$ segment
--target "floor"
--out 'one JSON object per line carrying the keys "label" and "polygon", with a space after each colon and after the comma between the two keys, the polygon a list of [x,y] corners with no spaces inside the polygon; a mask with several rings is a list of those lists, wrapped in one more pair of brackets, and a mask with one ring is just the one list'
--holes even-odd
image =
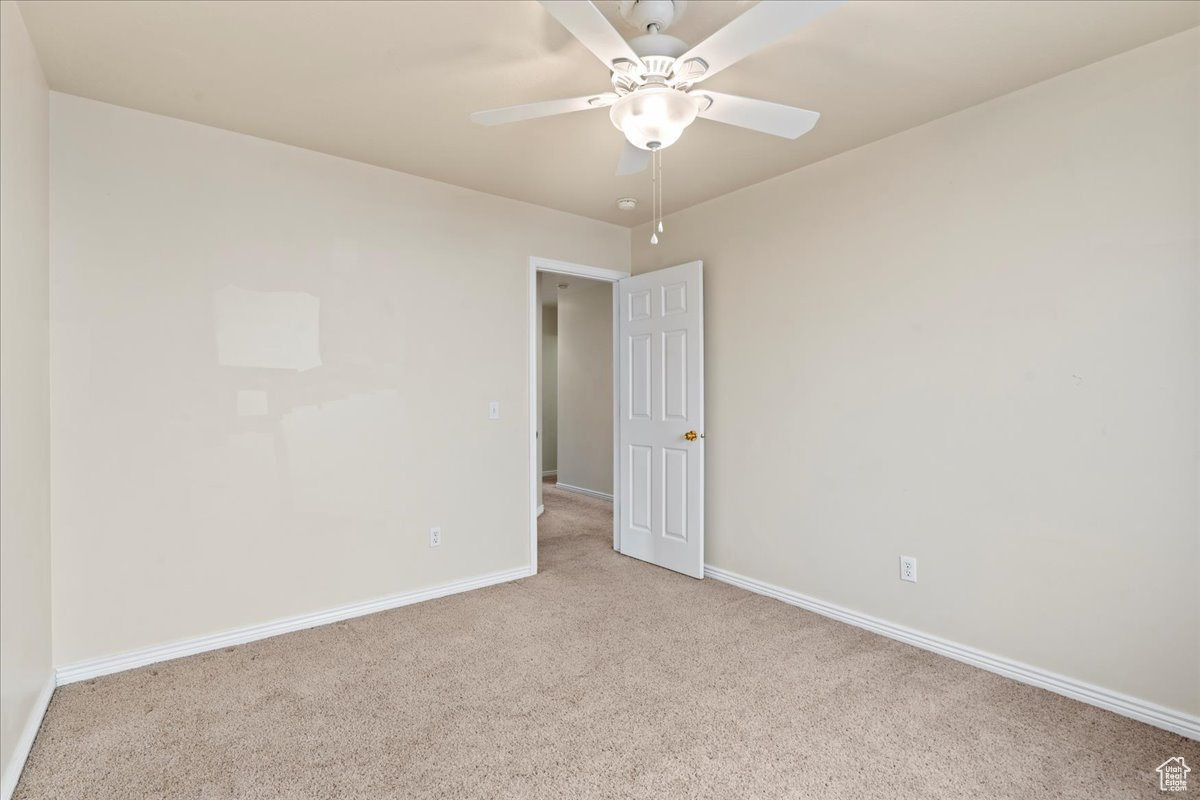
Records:
{"label": "floor", "polygon": [[15,797],[32,798],[717,798],[1161,798],[1153,768],[1172,755],[1200,761],[1200,744],[711,580],[696,581],[615,554],[611,549],[611,504],[546,487],[537,577],[69,686],[57,690]]}

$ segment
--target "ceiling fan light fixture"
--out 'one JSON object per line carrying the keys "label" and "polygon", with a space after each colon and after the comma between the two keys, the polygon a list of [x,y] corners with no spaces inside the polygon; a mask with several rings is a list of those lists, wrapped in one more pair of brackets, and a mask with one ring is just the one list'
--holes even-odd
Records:
{"label": "ceiling fan light fixture", "polygon": [[644,150],[654,150],[668,147],[676,142],[685,130],[696,118],[698,109],[695,101],[682,91],[666,87],[646,87],[620,98],[611,108],[610,119],[632,145]]}

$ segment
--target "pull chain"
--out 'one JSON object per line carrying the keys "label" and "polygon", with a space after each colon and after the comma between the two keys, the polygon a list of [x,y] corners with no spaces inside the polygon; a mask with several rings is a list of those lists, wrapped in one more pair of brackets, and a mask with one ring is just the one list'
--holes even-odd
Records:
{"label": "pull chain", "polygon": [[659,151],[658,149],[651,151],[652,197],[652,235],[649,242],[653,245],[657,245],[658,241],[657,231],[658,221],[659,171],[658,169]]}
{"label": "pull chain", "polygon": [[663,232],[662,213],[662,174],[661,149],[654,149],[652,153],[651,163],[652,185],[652,235],[649,242],[655,246],[658,242],[658,233]]}
{"label": "pull chain", "polygon": [[658,204],[657,213],[658,217],[657,232],[662,234],[663,230],[663,175],[661,150],[657,150],[658,160],[658,184],[659,188],[658,195]]}

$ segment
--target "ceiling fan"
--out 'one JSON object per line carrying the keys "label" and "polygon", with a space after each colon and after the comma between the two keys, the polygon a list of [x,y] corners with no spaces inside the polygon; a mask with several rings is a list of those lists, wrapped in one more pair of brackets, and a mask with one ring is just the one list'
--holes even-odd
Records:
{"label": "ceiling fan", "polygon": [[622,17],[644,33],[627,42],[590,0],[540,0],[542,6],[610,70],[613,91],[573,98],[546,101],[471,113],[472,122],[489,126],[596,108],[610,107],[610,119],[626,138],[616,175],[631,175],[648,167],[653,152],[671,146],[697,117],[791,139],[797,138],[812,129],[820,115],[813,111],[697,88],[697,84],[842,4],[845,0],[762,0],[694,48],[664,32],[685,9],[687,0],[622,0],[619,7]]}

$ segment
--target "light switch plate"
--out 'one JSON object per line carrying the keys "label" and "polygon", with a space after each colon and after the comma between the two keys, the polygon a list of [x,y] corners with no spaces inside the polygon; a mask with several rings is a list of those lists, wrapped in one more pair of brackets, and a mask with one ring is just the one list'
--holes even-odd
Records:
{"label": "light switch plate", "polygon": [[500,401],[490,401],[488,409],[488,418],[491,420],[495,420],[500,418]]}

